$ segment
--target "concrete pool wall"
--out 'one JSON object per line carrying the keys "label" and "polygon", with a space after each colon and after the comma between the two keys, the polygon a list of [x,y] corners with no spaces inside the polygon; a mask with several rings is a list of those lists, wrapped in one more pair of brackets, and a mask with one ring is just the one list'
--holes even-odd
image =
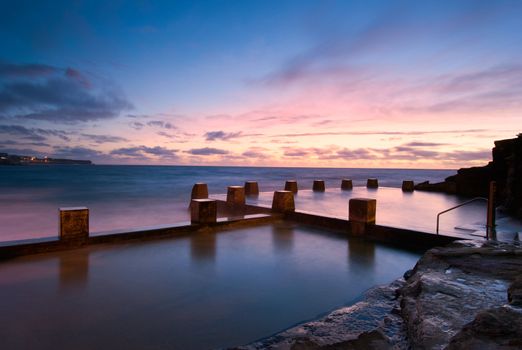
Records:
{"label": "concrete pool wall", "polygon": [[[294,209],[292,195],[292,208],[286,209],[278,205],[288,205],[284,200],[278,204],[277,196],[265,193],[260,193],[254,197],[250,196],[245,197],[244,190],[238,194],[239,186],[231,186],[231,191],[226,197],[218,195],[214,196],[216,204],[215,210],[219,213],[212,222],[193,220],[189,222],[183,222],[175,224],[99,232],[89,232],[88,208],[65,208],[59,211],[60,223],[59,237],[49,237],[7,242],[0,242],[0,259],[6,259],[16,256],[77,248],[86,245],[105,243],[115,243],[127,240],[142,240],[169,237],[191,233],[209,229],[220,230],[232,229],[240,225],[254,226],[283,219],[305,224],[332,231],[337,231],[349,236],[362,234],[365,238],[398,246],[427,249],[434,246],[446,244],[458,238],[453,236],[431,234],[426,232],[388,225],[379,225],[374,221],[357,223],[354,218],[348,219],[348,209],[343,219],[338,215],[323,215],[316,213],[304,211],[298,211]],[[325,197],[332,192],[311,191],[313,202],[318,202],[322,209]],[[348,200],[343,191],[340,198],[338,192],[334,192],[334,197],[328,200],[329,205],[334,206],[338,212],[340,201]],[[306,203],[310,209],[310,191],[300,191],[301,198],[307,198]],[[273,201],[273,209],[265,204],[270,196]],[[379,207],[379,202],[373,199],[368,201],[375,204],[373,210]],[[299,195],[295,195],[299,202]],[[378,189],[386,191],[391,189]],[[280,193],[287,191],[275,191]],[[68,230],[68,234],[63,233]],[[316,198],[317,194],[321,196]]]}

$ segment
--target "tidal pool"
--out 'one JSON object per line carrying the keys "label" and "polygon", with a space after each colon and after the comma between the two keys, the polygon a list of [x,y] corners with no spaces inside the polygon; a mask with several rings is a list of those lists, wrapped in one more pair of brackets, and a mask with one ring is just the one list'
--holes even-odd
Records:
{"label": "tidal pool", "polygon": [[289,223],[280,223],[215,233],[209,232],[169,239],[121,244],[93,246],[76,250],[22,257],[0,263],[0,333],[3,349],[210,349],[245,344],[268,336],[302,322],[316,318],[331,310],[356,301],[369,287],[390,282],[414,266],[420,254],[368,242]]}

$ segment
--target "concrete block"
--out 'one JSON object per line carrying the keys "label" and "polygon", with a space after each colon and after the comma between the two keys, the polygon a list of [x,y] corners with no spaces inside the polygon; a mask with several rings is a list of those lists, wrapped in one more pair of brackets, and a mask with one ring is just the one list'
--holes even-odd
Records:
{"label": "concrete block", "polygon": [[407,192],[413,192],[414,190],[414,181],[410,180],[404,180],[402,183],[402,191]]}
{"label": "concrete block", "polygon": [[244,186],[245,188],[245,194],[248,196],[254,196],[259,195],[259,187],[257,182],[255,181],[247,181]]}
{"label": "concrete block", "polygon": [[371,178],[367,179],[367,188],[378,188],[378,179],[374,178]]}
{"label": "concrete block", "polygon": [[376,199],[358,198],[353,198],[349,200],[349,217],[351,229],[351,233],[354,235],[363,235],[366,233],[368,225],[374,225],[376,218]]}
{"label": "concrete block", "polygon": [[316,192],[324,192],[325,190],[325,184],[324,180],[314,180],[313,183],[313,191]]}
{"label": "concrete block", "polygon": [[236,206],[245,205],[245,188],[242,186],[229,186],[227,190],[227,204]]}
{"label": "concrete block", "polygon": [[278,212],[291,212],[295,211],[294,194],[292,191],[288,191],[275,191],[274,193],[272,205],[272,210]]}
{"label": "concrete block", "polygon": [[376,219],[376,199],[358,198],[353,198],[349,200],[349,220],[352,221],[365,223],[374,224]]}
{"label": "concrete block", "polygon": [[191,199],[204,199],[208,198],[208,187],[206,183],[197,183],[193,185],[191,196]]}
{"label": "concrete block", "polygon": [[341,189],[344,190],[352,190],[353,188],[353,184],[351,179],[342,179],[341,185]]}
{"label": "concrete block", "polygon": [[293,193],[297,193],[298,191],[298,186],[297,181],[293,180],[287,180],[285,184],[285,189],[286,191],[290,191]]}
{"label": "concrete block", "polygon": [[191,223],[199,224],[203,224],[214,223],[217,221],[217,201],[212,199],[192,199],[190,207],[191,209]]}
{"label": "concrete block", "polygon": [[85,207],[68,207],[68,208],[59,208],[60,230],[60,240],[65,241],[76,241],[80,242],[88,240],[89,235],[89,209]]}

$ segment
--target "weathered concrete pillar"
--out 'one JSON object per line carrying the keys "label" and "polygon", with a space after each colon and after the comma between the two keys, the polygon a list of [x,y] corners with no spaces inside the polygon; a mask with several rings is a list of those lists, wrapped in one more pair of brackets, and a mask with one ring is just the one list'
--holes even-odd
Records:
{"label": "weathered concrete pillar", "polygon": [[404,180],[402,183],[402,191],[407,192],[413,192],[414,190],[414,181],[410,180]]}
{"label": "weathered concrete pillar", "polygon": [[353,198],[349,200],[349,218],[351,229],[352,234],[356,235],[360,235],[365,234],[368,226],[375,224],[376,216],[376,199],[358,198]]}
{"label": "weathered concrete pillar", "polygon": [[324,192],[325,190],[325,184],[324,180],[314,180],[313,183],[313,191],[316,192]]}
{"label": "weathered concrete pillar", "polygon": [[374,178],[371,178],[367,179],[367,188],[378,188],[378,179]]}
{"label": "weathered concrete pillar", "polygon": [[79,243],[87,241],[89,236],[89,209],[85,207],[68,207],[68,208],[59,208],[60,226],[60,240],[63,241],[70,242],[74,241]]}
{"label": "weathered concrete pillar", "polygon": [[192,199],[190,207],[191,209],[191,223],[196,224],[202,224],[215,223],[217,220],[217,201],[213,199]]}
{"label": "weathered concrete pillar", "polygon": [[242,186],[229,186],[227,190],[227,204],[236,206],[245,205],[245,188]]}
{"label": "weathered concrete pillar", "polygon": [[341,185],[341,189],[344,190],[352,190],[353,188],[353,184],[351,179],[342,179]]}
{"label": "weathered concrete pillar", "polygon": [[206,183],[197,183],[193,185],[193,186],[191,194],[191,199],[203,199],[208,198],[208,187]]}
{"label": "weathered concrete pillar", "polygon": [[257,182],[255,181],[247,181],[244,186],[245,190],[245,194],[248,196],[252,196],[259,195],[259,187]]}
{"label": "weathered concrete pillar", "polygon": [[290,191],[293,193],[297,193],[298,191],[298,185],[296,180],[287,180],[285,184],[285,189],[286,191]]}
{"label": "weathered concrete pillar", "polygon": [[285,191],[275,191],[274,193],[272,205],[272,210],[278,212],[291,212],[295,211],[294,194],[292,191],[288,191],[284,190]]}

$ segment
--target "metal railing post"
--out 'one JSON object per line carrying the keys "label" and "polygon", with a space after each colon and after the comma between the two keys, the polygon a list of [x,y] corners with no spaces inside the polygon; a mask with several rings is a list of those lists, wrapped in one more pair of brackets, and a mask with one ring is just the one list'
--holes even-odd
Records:
{"label": "metal railing post", "polygon": [[481,197],[477,197],[472,199],[455,206],[440,212],[437,215],[436,233],[438,236],[439,232],[439,229],[440,215],[461,207],[476,201],[480,200],[488,202],[488,199]]}
{"label": "metal railing post", "polygon": [[487,221],[486,238],[488,239],[492,236],[495,226],[496,217],[495,212],[495,207],[496,185],[496,181],[491,181],[489,185],[488,205],[487,212]]}

